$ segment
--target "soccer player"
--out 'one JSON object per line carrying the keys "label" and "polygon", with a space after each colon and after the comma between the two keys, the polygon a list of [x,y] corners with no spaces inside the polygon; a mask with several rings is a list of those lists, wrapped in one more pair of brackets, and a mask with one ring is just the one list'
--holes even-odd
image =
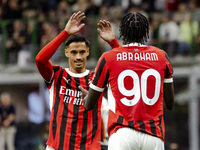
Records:
{"label": "soccer player", "polygon": [[91,84],[88,92],[79,87],[83,93],[85,109],[91,110],[96,104],[107,83],[108,85],[108,98],[109,108],[108,129],[109,139],[108,150],[164,150],[164,145],[165,131],[163,115],[163,106],[166,105],[166,108],[170,110],[173,108],[174,99],[173,80],[172,76],[173,72],[169,59],[165,51],[153,46],[148,46],[144,45],[149,36],[149,24],[147,18],[139,12],[127,13],[122,19],[120,25],[120,36],[122,38],[125,45],[121,47],[115,48],[111,51],[104,53],[99,60],[95,71],[94,78]]}
{"label": "soccer player", "polygon": [[[85,65],[87,57],[89,54],[89,43],[84,37],[75,34],[85,25],[81,22],[85,17],[84,13],[79,11],[71,16],[64,29],[60,34],[43,48],[38,54],[35,59],[36,64],[39,71],[41,75],[44,79],[47,84],[50,93],[51,113],[49,132],[49,138],[48,138],[46,150],[100,150],[101,132],[101,98],[95,108],[91,111],[86,111],[84,107],[82,99],[80,97],[81,91],[78,87],[80,84],[84,89],[89,89],[89,84],[93,76],[93,71],[87,70]],[[108,42],[113,47],[120,46],[114,36],[114,33],[109,22],[102,20],[100,20],[98,24],[99,25],[98,32],[101,38]],[[52,65],[49,60],[51,58],[58,48],[66,39],[66,44],[65,54],[69,61],[69,68],[63,68],[57,65]]]}

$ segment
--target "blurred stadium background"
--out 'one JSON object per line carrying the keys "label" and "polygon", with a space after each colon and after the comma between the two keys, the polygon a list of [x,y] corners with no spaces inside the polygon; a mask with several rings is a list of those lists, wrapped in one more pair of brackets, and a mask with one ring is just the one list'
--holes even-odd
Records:
{"label": "blurred stadium background", "polygon": [[[38,90],[44,102],[44,97],[45,85],[35,66],[34,59],[39,50],[63,30],[66,22],[73,12],[80,10],[84,12],[87,17],[84,21],[86,25],[79,34],[83,35],[91,42],[90,53],[87,64],[87,68],[93,70],[100,55],[104,52],[110,50],[110,46],[99,38],[96,31],[98,19],[106,19],[110,21],[115,32],[117,40],[122,44],[119,38],[119,23],[121,18],[126,12],[137,11],[144,13],[149,18],[150,26],[150,38],[146,44],[150,45],[154,45],[167,51],[174,69],[175,105],[172,111],[165,111],[166,134],[166,150],[200,150],[199,144],[200,126],[199,122],[200,114],[199,106],[200,90],[200,29],[200,0],[137,0],[84,0],[36,0],[32,1],[24,0],[1,0],[0,9],[0,94],[5,91],[11,93],[12,97],[12,102],[16,107],[16,117],[17,131],[15,144],[16,150],[39,150],[44,149],[46,139],[48,135],[48,119],[43,119],[43,122],[38,125],[40,130],[33,132],[30,130],[35,129],[30,121],[28,116],[29,112],[28,97],[31,91]],[[68,67],[68,62],[64,54],[64,45],[62,45],[53,57],[51,61],[64,67]],[[44,110],[48,109],[44,104]]]}

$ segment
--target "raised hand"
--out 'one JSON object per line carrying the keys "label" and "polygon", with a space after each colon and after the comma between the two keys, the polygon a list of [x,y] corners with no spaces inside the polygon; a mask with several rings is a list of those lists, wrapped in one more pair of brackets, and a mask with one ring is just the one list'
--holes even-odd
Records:
{"label": "raised hand", "polygon": [[104,20],[100,20],[97,25],[100,27],[97,29],[99,35],[104,41],[109,42],[110,42],[115,39],[114,31],[113,30],[111,25],[109,21]]}
{"label": "raised hand", "polygon": [[79,12],[73,14],[68,21],[65,27],[65,30],[71,35],[77,33],[85,24],[80,22],[86,17],[84,13],[80,11],[77,11]]}

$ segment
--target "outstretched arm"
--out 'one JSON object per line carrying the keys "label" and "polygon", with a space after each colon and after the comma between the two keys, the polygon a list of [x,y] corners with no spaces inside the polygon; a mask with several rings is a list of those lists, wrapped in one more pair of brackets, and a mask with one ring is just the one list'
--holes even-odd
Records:
{"label": "outstretched arm", "polygon": [[79,11],[79,12],[73,14],[70,18],[65,27],[65,30],[64,30],[54,39],[43,48],[38,54],[35,59],[35,62],[38,69],[43,78],[48,82],[50,82],[53,74],[53,67],[49,60],[54,54],[57,50],[60,45],[72,34],[75,34],[85,25],[82,23],[81,22],[85,17],[84,13],[83,13]]}
{"label": "outstretched arm", "polygon": [[109,45],[113,48],[118,47],[120,46],[118,42],[115,37],[114,32],[111,25],[109,21],[104,20],[100,20],[97,25],[100,27],[98,28],[97,29],[98,33],[101,38],[105,41],[109,43]]}

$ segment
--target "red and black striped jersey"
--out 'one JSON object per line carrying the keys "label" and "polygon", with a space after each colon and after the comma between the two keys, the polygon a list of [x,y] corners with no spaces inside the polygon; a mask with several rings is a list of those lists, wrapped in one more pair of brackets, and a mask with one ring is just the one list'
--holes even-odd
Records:
{"label": "red and black striped jersey", "polygon": [[129,127],[146,133],[163,139],[164,141],[165,131],[163,115],[163,86],[164,82],[173,82],[172,75],[173,71],[167,55],[164,51],[152,46],[139,45],[130,44],[129,46],[125,46],[116,48],[111,51],[104,53],[99,60],[95,71],[94,78],[90,86],[93,89],[97,91],[102,92],[108,83],[108,99],[109,107],[108,130],[108,134],[110,135],[115,132],[118,128]]}
{"label": "red and black striped jersey", "polygon": [[[51,100],[50,104],[52,109],[50,121],[49,138],[46,144],[52,147],[56,150],[92,150],[96,150],[100,149],[101,131],[101,110],[101,99],[92,111],[86,111],[83,105],[83,101],[80,98],[80,91],[78,88],[79,84],[86,89],[90,88],[89,87],[89,81],[93,78],[93,73],[88,70],[81,74],[75,74],[71,72],[67,69],[64,69],[59,66],[55,66],[51,64],[49,60],[55,53],[59,47],[70,35],[64,30],[56,37],[44,47],[42,49],[37,55],[35,59],[36,65],[41,75],[47,82]],[[119,45],[116,39],[115,39],[108,43],[112,48],[120,46]]]}
{"label": "red and black striped jersey", "polygon": [[91,81],[93,76],[93,72],[88,70],[80,74],[76,74],[69,71],[69,69],[64,69],[59,66],[53,66],[54,73],[51,82],[47,85],[50,93],[51,113],[49,132],[49,138],[47,142],[47,145],[52,147],[56,150],[89,150],[93,149],[98,150],[100,149],[101,133],[101,100],[99,100],[98,105],[96,105],[94,109],[90,111],[86,111],[83,104],[82,98],[80,98],[81,90],[77,87],[80,85],[84,88],[88,90],[90,81]]}

